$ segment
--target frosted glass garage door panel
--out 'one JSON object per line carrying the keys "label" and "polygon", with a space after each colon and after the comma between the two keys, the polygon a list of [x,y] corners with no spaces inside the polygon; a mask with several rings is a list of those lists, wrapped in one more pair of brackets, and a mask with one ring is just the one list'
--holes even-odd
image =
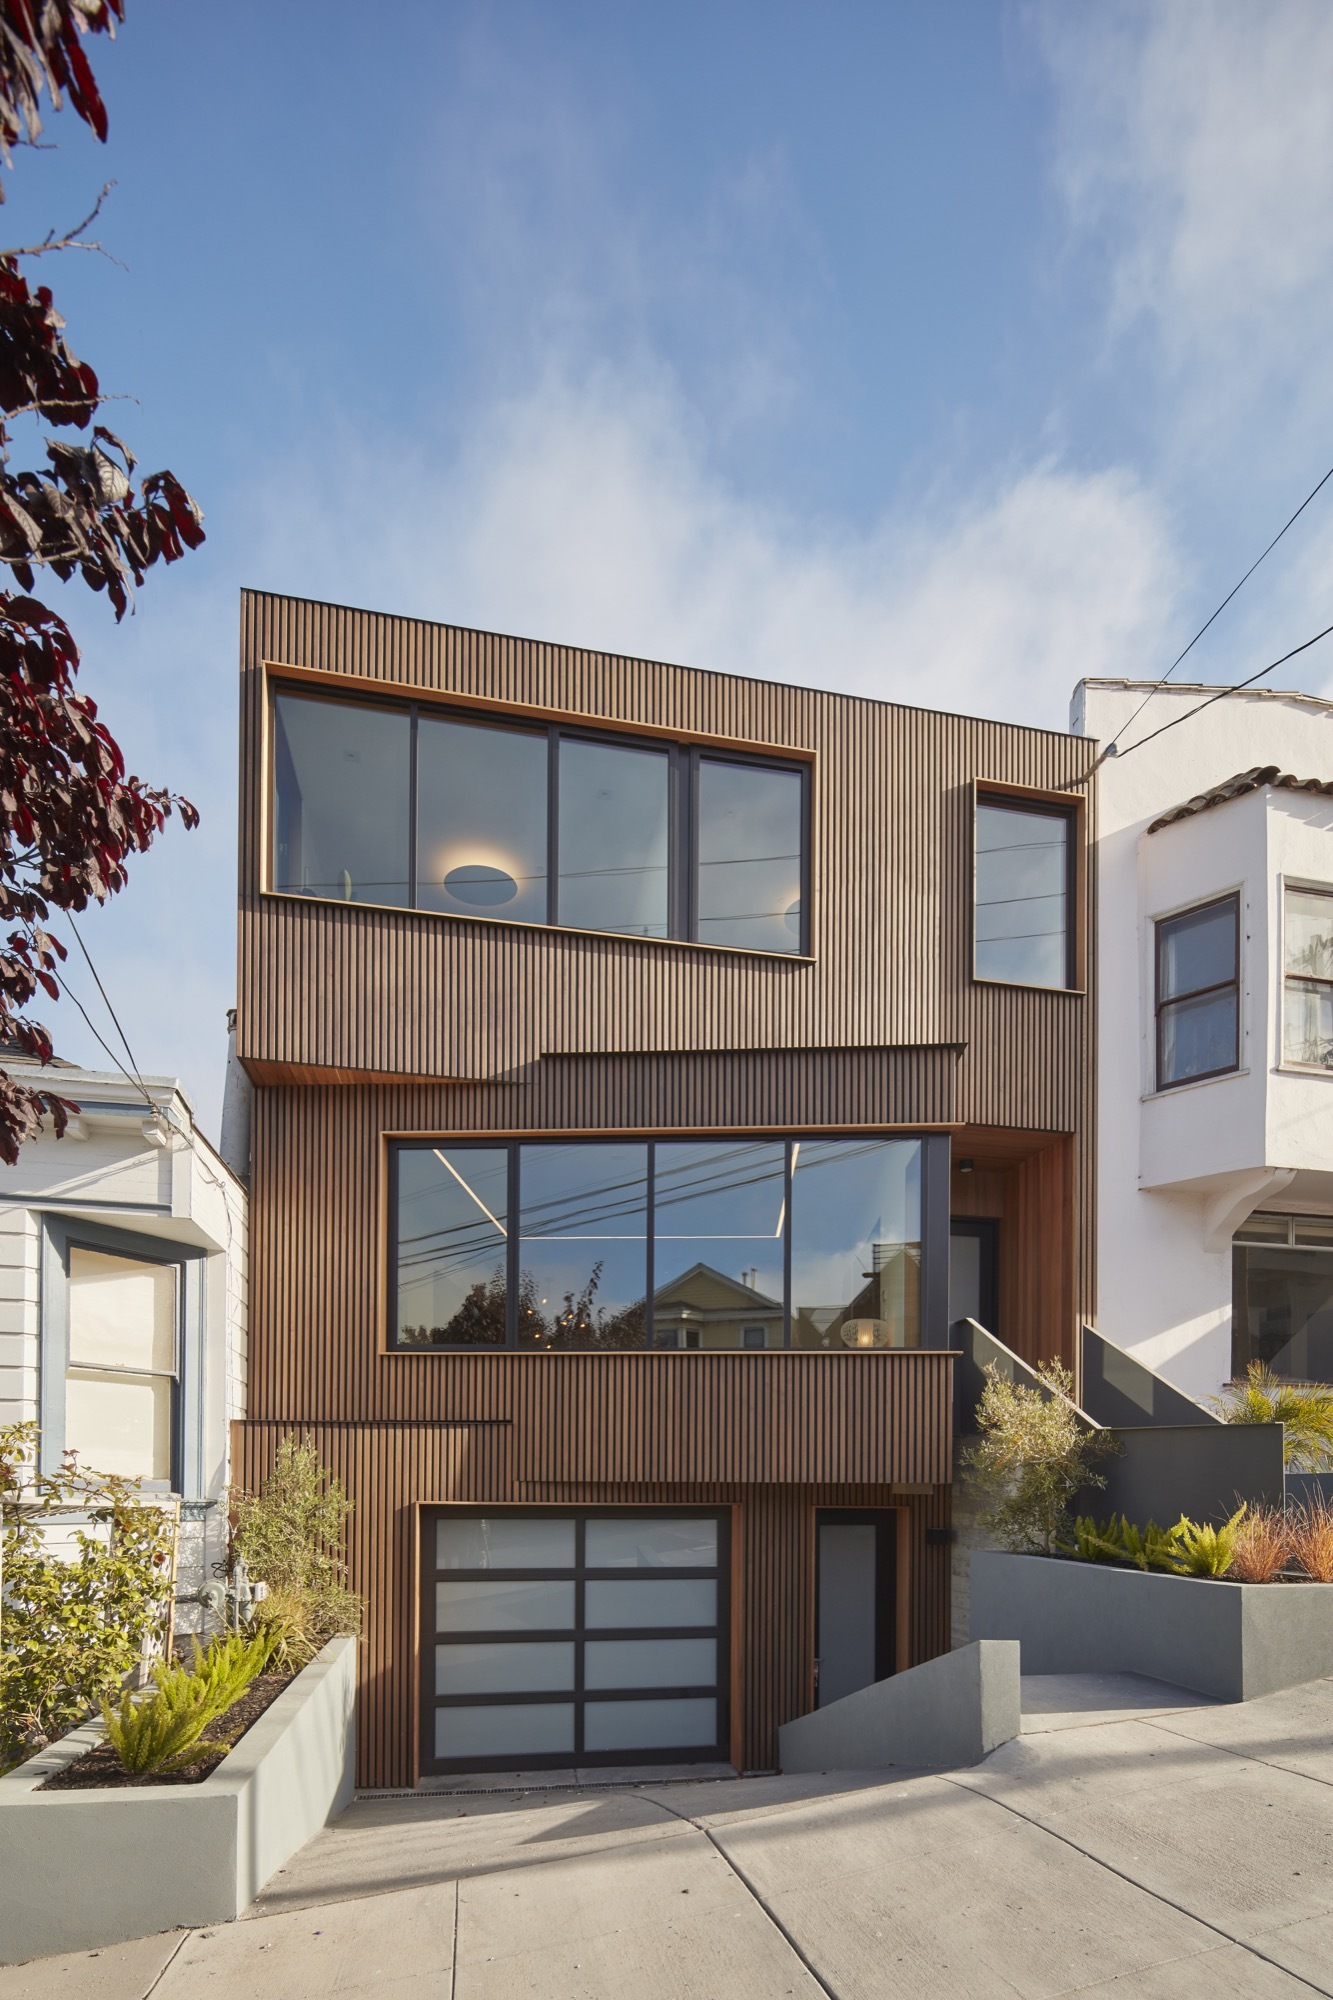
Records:
{"label": "frosted glass garage door panel", "polygon": [[709,1687],[717,1682],[717,1642],[706,1638],[672,1639],[655,1638],[642,1640],[588,1640],[584,1651],[584,1686],[589,1689]]}
{"label": "frosted glass garage door panel", "polygon": [[683,1698],[658,1700],[614,1702],[587,1702],[584,1712],[584,1742],[586,1751],[697,1749],[713,1747],[717,1740],[717,1705],[714,1699]]}
{"label": "frosted glass garage door panel", "polygon": [[518,1757],[555,1754],[572,1754],[574,1747],[574,1709],[572,1703],[552,1704],[505,1704],[452,1707],[435,1711],[435,1749],[437,1758],[495,1757],[506,1761]]}
{"label": "frosted glass garage door panel", "polygon": [[715,1519],[673,1519],[622,1517],[589,1520],[586,1527],[585,1560],[590,1569],[611,1567],[643,1569],[717,1566],[717,1523]]}
{"label": "frosted glass garage door panel", "polygon": [[714,1626],[717,1621],[717,1583],[713,1578],[622,1578],[588,1581],[585,1587],[586,1625],[590,1628],[695,1626]]}
{"label": "frosted glass garage door panel", "polygon": [[575,1523],[569,1518],[512,1517],[499,1514],[487,1516],[462,1516],[438,1521],[436,1531],[436,1569],[571,1569],[575,1562]]}
{"label": "frosted glass garage door panel", "polygon": [[574,1642],[543,1642],[492,1644],[455,1643],[436,1647],[436,1694],[448,1695],[551,1692],[574,1688]]}
{"label": "frosted glass garage door panel", "polygon": [[575,1594],[573,1580],[465,1580],[438,1582],[436,1586],[436,1619],[438,1632],[564,1630],[574,1626]]}

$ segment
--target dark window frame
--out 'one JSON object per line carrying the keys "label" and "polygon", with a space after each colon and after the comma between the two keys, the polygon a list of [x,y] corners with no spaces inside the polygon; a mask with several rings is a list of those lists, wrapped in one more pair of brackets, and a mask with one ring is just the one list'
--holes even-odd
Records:
{"label": "dark window frame", "polygon": [[[564,719],[552,720],[450,703],[378,696],[358,689],[319,688],[274,677],[269,684],[269,745],[265,778],[269,825],[264,864],[266,892],[302,901],[339,902],[277,885],[278,795],[276,704],[280,697],[354,705],[410,717],[407,871],[407,902],[400,905],[359,904],[352,907],[404,909],[441,920],[506,924],[527,930],[564,929],[575,935],[612,936],[643,944],[686,943],[783,961],[811,957],[812,833],[812,786],[809,760],[735,747],[704,745]],[[546,918],[540,921],[471,912],[423,910],[418,907],[418,722],[421,716],[547,737],[547,791]],[[566,740],[664,754],[668,760],[668,879],[666,936],[658,938],[563,924],[559,916],[559,802],[560,744]],[[800,780],[800,926],[794,949],[779,951],[755,945],[720,945],[698,939],[698,770],[702,761],[794,775]]]}
{"label": "dark window frame", "polygon": [[1283,878],[1283,885],[1282,1016],[1280,1024],[1280,1046],[1279,1067],[1297,1070],[1306,1074],[1328,1074],[1333,1063],[1307,1062],[1286,1053],[1286,994],[1291,988],[1333,991],[1333,978],[1293,972],[1287,966],[1287,912],[1289,899],[1293,894],[1320,898],[1333,905],[1333,888]]}
{"label": "dark window frame", "polygon": [[[1241,1065],[1241,964],[1240,891],[1233,890],[1154,919],[1154,1093],[1160,1093],[1239,1072]],[[1234,927],[1234,971],[1230,979],[1176,994],[1164,999],[1162,992],[1162,964],[1164,934],[1167,926],[1223,906],[1231,906]],[[1232,1060],[1213,1069],[1170,1080],[1165,1079],[1163,1057],[1163,1018],[1169,1010],[1204,997],[1234,990],[1235,998],[1234,1056]]]}
{"label": "dark window frame", "polygon": [[[973,983],[1037,992],[1082,992],[1081,902],[1079,896],[1083,819],[1081,799],[1063,800],[978,782],[973,789],[971,820],[971,921],[969,937],[969,973]],[[977,815],[982,806],[1063,820],[1066,829],[1065,910],[1065,977],[1062,985],[1050,986],[1026,980],[996,978],[977,970],[977,923],[980,905],[977,893],[978,863],[981,851],[977,839]]]}
{"label": "dark window frame", "polygon": [[[574,1709],[575,1751],[523,1753],[520,1760],[523,1769],[624,1765],[629,1754],[639,1763],[730,1762],[731,1620],[732,1579],[731,1508],[699,1505],[548,1507],[473,1505],[432,1505],[422,1509],[420,1596],[420,1756],[422,1772],[431,1774],[495,1769],[494,1753],[471,1758],[439,1758],[435,1753],[434,1716],[439,1709],[560,1702]],[[435,1523],[442,1517],[501,1513],[517,1518],[571,1518],[575,1524],[575,1560],[573,1566],[440,1571],[435,1560]],[[435,1583],[441,1580],[486,1580],[499,1577],[509,1580],[574,1580],[575,1616],[571,1627],[467,1631],[442,1639],[436,1630]],[[437,1644],[571,1642],[576,1653],[573,1689],[441,1696],[434,1691],[434,1663]],[[586,1752],[582,1746],[584,1705],[589,1702],[655,1699],[713,1698],[717,1705],[717,1738],[712,1746],[644,1752],[620,1749]],[[584,1648],[589,1640],[664,1640],[695,1637],[715,1639],[717,1676],[715,1684],[590,1690],[584,1686]],[[682,1518],[713,1519],[717,1525],[717,1562],[712,1566],[672,1565],[641,1569],[586,1564],[586,1528],[590,1518]],[[585,1621],[586,1582],[648,1577],[717,1580],[717,1618],[714,1626],[588,1627]]]}
{"label": "dark window frame", "polygon": [[[387,1247],[384,1277],[385,1353],[411,1355],[523,1353],[549,1355],[549,1350],[521,1345],[518,1331],[521,1191],[519,1185],[519,1152],[524,1146],[634,1144],[645,1148],[645,1346],[621,1351],[654,1356],[700,1352],[738,1354],[818,1351],[792,1347],[792,1260],[795,1168],[793,1148],[807,1140],[911,1142],[920,1146],[920,1241],[921,1275],[918,1348],[949,1348],[948,1307],[950,1219],[950,1137],[946,1134],[908,1130],[802,1129],[795,1131],[720,1130],[696,1136],[705,1142],[770,1141],[784,1147],[782,1340],[777,1347],[706,1350],[687,1344],[656,1346],[654,1333],[656,1145],[677,1143],[683,1135],[669,1131],[584,1133],[428,1134],[395,1135],[386,1143]],[[446,1342],[419,1346],[397,1341],[399,1158],[408,1150],[427,1151],[446,1148],[452,1153],[505,1149],[508,1154],[506,1189],[506,1334],[503,1342]],[[572,1354],[598,1349],[569,1349]]]}

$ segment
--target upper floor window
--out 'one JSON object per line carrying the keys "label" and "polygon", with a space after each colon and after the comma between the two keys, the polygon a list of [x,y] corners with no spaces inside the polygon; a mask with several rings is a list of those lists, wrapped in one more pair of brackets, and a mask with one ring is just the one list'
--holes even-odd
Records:
{"label": "upper floor window", "polygon": [[395,707],[281,690],[275,698],[272,887],[280,892],[329,899],[793,954],[807,950],[807,775],[802,765],[572,728],[458,716],[414,703]]}
{"label": "upper floor window", "polygon": [[1075,984],[1073,942],[1074,812],[1056,803],[1028,804],[982,793],[976,808],[974,977],[987,981],[1065,989]]}
{"label": "upper floor window", "polygon": [[1239,898],[1233,894],[1156,922],[1155,935],[1156,1088],[1161,1089],[1237,1070],[1239,1063]]}
{"label": "upper floor window", "polygon": [[1333,1069],[1333,892],[1288,888],[1285,895],[1285,928],[1283,1026],[1283,1060],[1290,1063]]}
{"label": "upper floor window", "polygon": [[541,1350],[916,1347],[922,1336],[922,1165],[925,1149],[948,1141],[897,1137],[793,1140],[739,1137],[702,1141],[403,1141],[392,1147],[391,1340],[397,1347],[506,1346]]}

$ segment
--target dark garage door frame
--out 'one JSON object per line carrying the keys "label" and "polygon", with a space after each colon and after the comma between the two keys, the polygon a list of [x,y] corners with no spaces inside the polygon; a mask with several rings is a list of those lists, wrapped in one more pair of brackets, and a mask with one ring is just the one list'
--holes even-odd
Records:
{"label": "dark garage door frame", "polygon": [[[425,1776],[508,1769],[528,1770],[731,1761],[731,1508],[695,1505],[546,1507],[503,1505],[427,1505],[420,1509],[420,1772]],[[470,1516],[569,1520],[575,1522],[575,1562],[565,1567],[438,1569],[436,1522]],[[436,1634],[436,1583],[501,1580],[517,1582],[573,1581],[575,1598],[573,1627],[460,1631],[450,1636]],[[442,1695],[436,1692],[436,1645],[525,1642],[574,1643],[574,1687],[570,1688]],[[525,1706],[548,1703],[573,1705],[575,1747],[568,1751],[440,1757],[436,1753],[436,1714],[446,1708]],[[717,1718],[716,1741],[702,1746],[584,1750],[585,1703],[714,1698]],[[585,1560],[586,1526],[590,1520],[679,1519],[711,1519],[717,1526],[716,1566],[589,1566]],[[632,1579],[716,1579],[716,1624],[693,1626],[587,1626],[584,1616],[588,1583]],[[584,1648],[587,1641],[663,1641],[696,1638],[716,1643],[716,1683],[585,1689]]]}

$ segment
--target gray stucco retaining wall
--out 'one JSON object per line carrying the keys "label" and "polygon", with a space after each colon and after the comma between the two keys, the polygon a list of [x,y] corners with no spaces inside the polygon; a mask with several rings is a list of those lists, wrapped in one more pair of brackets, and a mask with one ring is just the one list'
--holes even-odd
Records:
{"label": "gray stucco retaining wall", "polygon": [[988,1640],[971,1644],[876,1683],[782,1726],[779,1731],[779,1765],[784,1772],[871,1769],[893,1766],[957,1768],[972,1765],[1020,1732],[1019,1647],[1003,1641]]}
{"label": "gray stucco retaining wall", "polygon": [[354,1781],[354,1638],[335,1638],[251,1728],[215,1772],[199,1784],[41,1793],[43,1781],[101,1739],[100,1725],[82,1728],[0,1780],[0,1965],[53,1953],[93,1949],[174,1928],[228,1921],[241,1913],[280,1865],[351,1801]]}
{"label": "gray stucco retaining wall", "polygon": [[991,1551],[973,1552],[969,1628],[973,1639],[1014,1639],[1020,1643],[1024,1673],[1135,1672],[1225,1700],[1243,1701],[1333,1674],[1333,1585],[1287,1582],[1258,1585],[1168,1575],[1112,1566]]}

